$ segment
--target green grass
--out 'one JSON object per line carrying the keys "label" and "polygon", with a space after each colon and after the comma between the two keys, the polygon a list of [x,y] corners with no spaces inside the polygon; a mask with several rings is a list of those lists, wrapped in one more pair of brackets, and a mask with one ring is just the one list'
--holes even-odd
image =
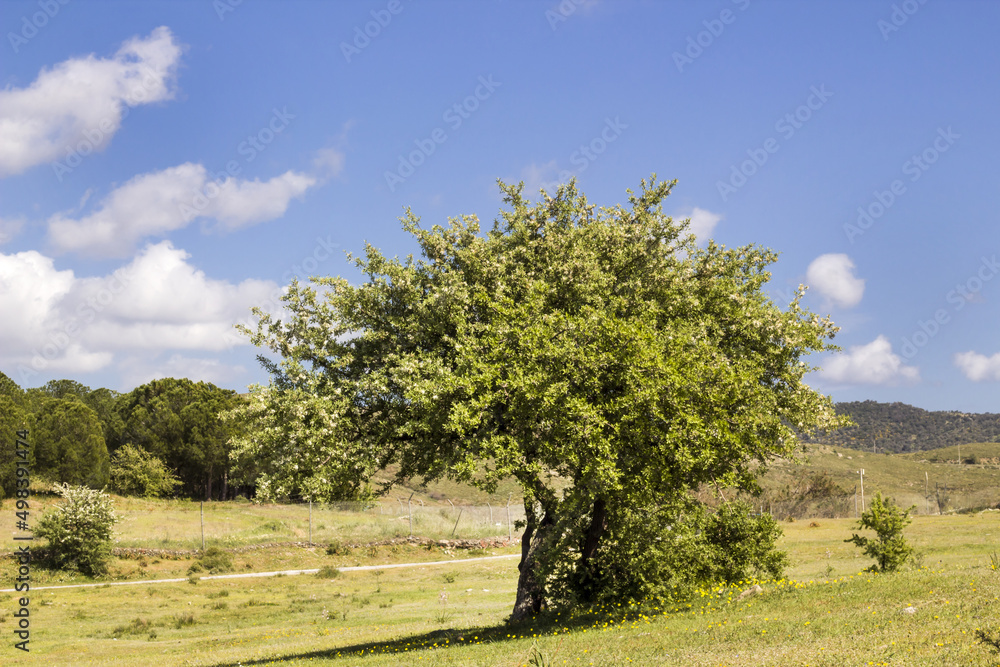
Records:
{"label": "green grass", "polygon": [[[162,664],[219,665],[526,665],[535,654],[535,664],[568,665],[994,665],[990,651],[974,639],[976,629],[996,628],[995,610],[1000,603],[1000,573],[991,569],[990,558],[1000,534],[1000,513],[918,518],[906,533],[923,554],[923,566],[887,576],[862,572],[871,562],[845,541],[855,522],[841,519],[785,524],[784,542],[793,564],[786,580],[761,582],[765,594],[739,600],[739,588],[704,590],[691,602],[655,610],[620,610],[537,619],[517,629],[503,624],[515,597],[517,559],[358,572],[349,570],[332,579],[302,576],[261,579],[204,580],[193,586],[186,583],[32,591],[32,652],[26,656],[6,646],[2,664],[131,665]],[[0,594],[0,631],[13,629],[14,594]],[[400,562],[425,554],[434,560],[446,557],[440,549],[411,548],[391,555]],[[283,559],[281,549],[247,555],[256,570]],[[333,567],[343,560],[319,550],[295,550]]]}
{"label": "green grass", "polygon": [[[178,583],[31,591],[32,652],[26,655],[6,645],[0,664],[133,665],[160,664],[223,665],[629,665],[996,665],[998,656],[974,638],[977,629],[1000,630],[994,611],[1000,604],[1000,570],[996,570],[1000,512],[918,517],[905,533],[920,553],[920,565],[885,577],[862,572],[870,563],[855,546],[844,542],[856,528],[853,519],[804,519],[782,524],[792,565],[784,581],[761,582],[765,594],[740,601],[739,588],[707,590],[690,602],[664,609],[622,610],[535,619],[521,628],[505,625],[516,592],[517,560],[459,563],[464,555],[518,554],[518,546],[475,553],[404,544],[342,548],[409,534],[409,521],[396,500],[363,512],[313,506],[313,546],[254,547],[269,543],[306,542],[309,508],[300,506],[205,503],[206,542],[232,552],[233,572],[323,568],[322,576],[211,580]],[[841,486],[853,489],[856,469],[865,467],[865,496],[881,491],[905,505],[923,503],[923,477],[950,487],[953,500],[994,505],[1000,498],[1000,469],[989,462],[1000,445],[962,445],[962,455],[988,462],[980,465],[957,465],[957,449],[894,456],[812,445],[799,464],[778,461],[763,482],[775,489],[813,471],[825,471]],[[118,526],[118,545],[183,549],[200,548],[200,508],[198,502],[115,499],[125,521]],[[195,557],[115,559],[110,580],[186,579]],[[434,500],[426,489],[414,514],[414,533],[450,538],[459,509]],[[493,499],[498,526],[464,509],[456,536],[506,535],[505,499]],[[34,565],[32,586],[92,581],[79,575],[48,571]],[[357,572],[343,567],[456,559],[453,564]],[[15,594],[0,594],[0,632],[14,630]],[[33,517],[55,502],[55,497],[32,498]],[[13,511],[0,513],[0,530],[13,529]],[[11,560],[0,579],[9,588],[15,575]],[[469,501],[458,487],[448,491],[457,504]]]}

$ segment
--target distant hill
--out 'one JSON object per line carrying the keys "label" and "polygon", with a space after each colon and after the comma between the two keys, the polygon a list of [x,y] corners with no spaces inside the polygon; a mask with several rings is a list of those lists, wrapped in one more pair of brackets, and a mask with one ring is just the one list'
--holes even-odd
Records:
{"label": "distant hill", "polygon": [[969,443],[983,443],[1000,442],[1000,414],[988,413],[981,414],[950,411],[928,411],[899,402],[885,403],[869,401],[836,403],[835,407],[838,414],[849,414],[857,425],[809,438],[804,441],[871,451],[874,444],[879,452],[913,452],[954,446]]}

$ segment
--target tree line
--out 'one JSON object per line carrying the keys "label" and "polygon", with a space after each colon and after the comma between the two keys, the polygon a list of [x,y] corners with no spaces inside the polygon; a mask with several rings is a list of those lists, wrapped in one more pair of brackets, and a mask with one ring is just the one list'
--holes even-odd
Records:
{"label": "tree line", "polygon": [[[30,431],[32,476],[37,480],[101,489],[107,487],[124,494],[152,496],[175,495],[194,498],[223,500],[251,490],[233,483],[228,444],[234,427],[223,423],[219,414],[237,406],[241,399],[237,393],[209,383],[170,378],[152,381],[124,394],[105,388],[93,389],[70,379],[53,380],[41,387],[24,389],[0,372],[0,433],[11,434],[22,427]],[[13,456],[0,459],[0,484],[6,497],[12,496],[15,481]]]}

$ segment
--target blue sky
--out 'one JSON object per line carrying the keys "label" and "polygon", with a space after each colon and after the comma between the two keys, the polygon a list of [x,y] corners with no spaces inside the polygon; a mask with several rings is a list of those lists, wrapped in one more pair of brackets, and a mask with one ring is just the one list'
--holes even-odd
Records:
{"label": "blue sky", "polygon": [[532,193],[574,176],[593,203],[613,206],[650,173],[679,182],[665,209],[724,245],[763,244],[780,252],[769,291],[782,304],[800,282],[810,285],[806,305],[838,322],[843,354],[822,358],[809,383],[838,400],[902,401],[929,409],[996,412],[1000,374],[1000,274],[998,81],[1000,5],[989,2],[772,2],[749,0],[686,3],[565,0],[561,3],[392,1],[360,2],[36,2],[0,3],[0,369],[25,387],[64,377],[123,391],[162,376],[190,377],[237,389],[266,380],[252,347],[231,331],[253,305],[270,305],[292,275],[337,274],[360,280],[342,254],[370,242],[392,255],[416,249],[396,220],[408,205],[429,225],[472,212],[489,224],[501,205],[495,180],[524,181]]}

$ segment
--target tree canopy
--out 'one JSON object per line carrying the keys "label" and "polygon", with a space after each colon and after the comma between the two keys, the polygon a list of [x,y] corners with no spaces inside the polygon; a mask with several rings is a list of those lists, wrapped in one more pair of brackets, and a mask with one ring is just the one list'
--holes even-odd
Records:
{"label": "tree canopy", "polygon": [[234,407],[238,399],[236,392],[220,388],[212,384],[184,379],[168,378],[147,383],[120,397],[116,409],[121,420],[120,431],[113,449],[131,443],[155,457],[176,473],[182,483],[180,490],[183,494],[208,499],[225,497],[227,492],[229,465],[228,454],[229,429],[219,418],[219,414]]}
{"label": "tree canopy", "polygon": [[110,469],[109,457],[100,421],[95,411],[76,398],[56,398],[42,397],[34,401],[35,409],[28,417],[31,454],[34,460],[33,473],[55,482],[73,485],[83,485],[100,489],[108,483]]}
{"label": "tree canopy", "polygon": [[512,475],[524,490],[526,519],[514,620],[533,613],[563,590],[594,600],[596,586],[617,585],[604,574],[616,556],[615,541],[641,511],[680,517],[691,504],[691,492],[707,484],[751,489],[771,458],[792,453],[797,432],[838,424],[831,401],[803,384],[806,354],[830,349],[836,326],[800,307],[802,289],[784,311],[762,293],[775,252],[755,246],[729,249],[711,242],[701,249],[684,226],[664,214],[661,204],[675,183],[653,179],[628,197],[629,205],[595,209],[572,183],[535,205],[522,196],[522,187],[500,184],[507,208],[484,235],[475,216],[464,216],[426,230],[408,209],[401,224],[418,242],[422,258],[388,259],[369,243],[355,263],[368,279],[357,286],[340,277],[313,278],[314,287],[292,283],[284,299],[289,316],[280,320],[256,309],[259,323],[250,340],[280,356],[280,362],[260,358],[273,377],[269,387],[251,387],[251,399],[231,417],[249,426],[232,442],[235,462],[256,467],[259,496],[364,492],[373,473],[392,465],[399,472],[385,487],[408,478],[454,478],[489,490]]}

